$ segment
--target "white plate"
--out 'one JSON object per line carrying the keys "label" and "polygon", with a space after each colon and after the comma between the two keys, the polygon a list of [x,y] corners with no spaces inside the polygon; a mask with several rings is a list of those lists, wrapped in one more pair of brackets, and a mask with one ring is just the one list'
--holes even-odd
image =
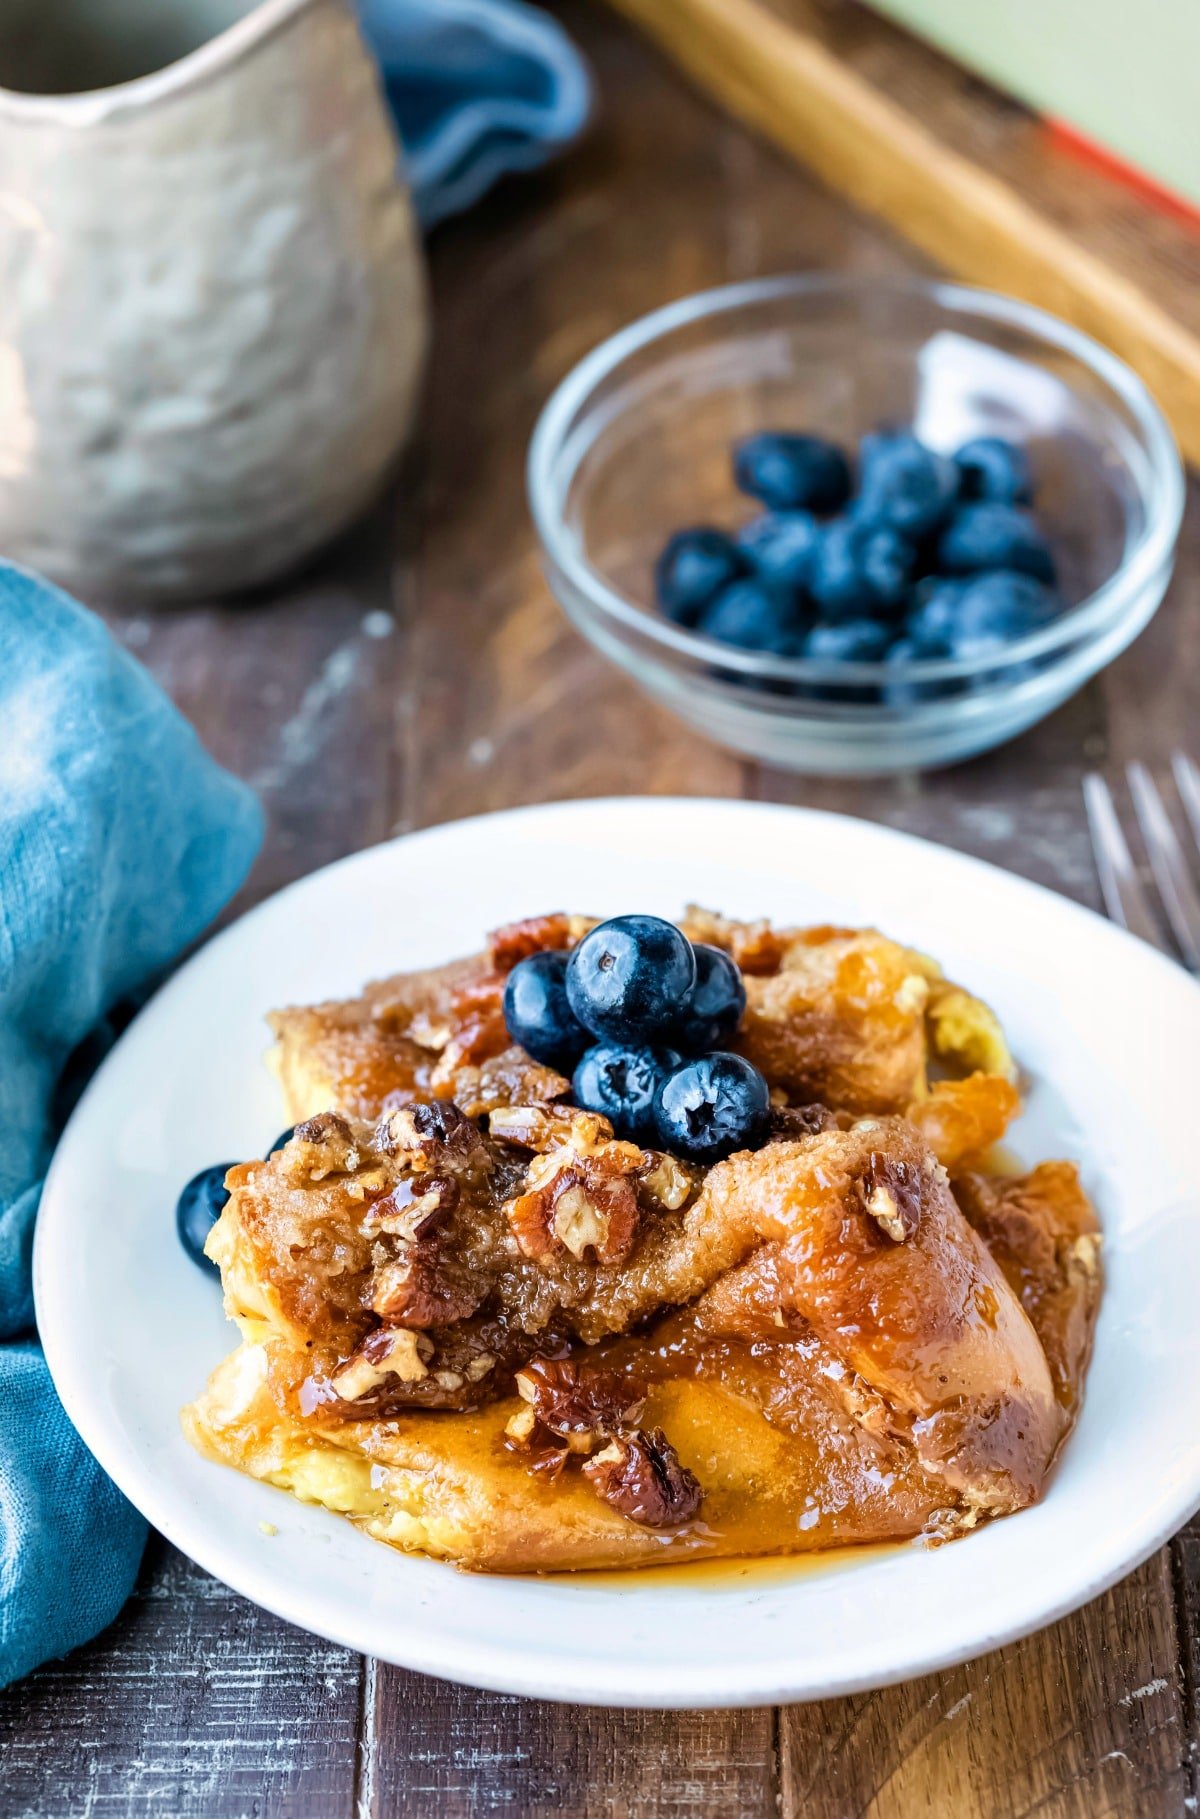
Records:
{"label": "white plate", "polygon": [[[84,1438],[123,1490],[176,1545],[239,1592],[318,1634],[397,1664],[491,1688],[551,1698],[651,1707],[756,1704],[844,1693],[926,1672],[983,1653],[1084,1603],[1140,1562],[1200,1506],[1200,1226],[1195,1093],[1200,1042],[1200,991],[1168,961],[1067,901],[960,855],[854,820],[758,804],[640,799],[554,805],[450,825],[366,851],[292,886],[212,942],[170,981],[125,1034],[80,1103],[53,1162],[37,1230],[35,1269],[39,1324],[58,1392]],[[872,923],[929,951],[997,1006],[1032,1085],[1014,1143],[1024,1157],[1076,1156],[1104,1221],[1108,1278],[1082,1420],[1041,1505],[940,1550],[896,1549],[843,1569],[711,1584],[658,1573],[653,1584],[474,1576],[387,1549],[333,1516],[197,1457],[182,1440],[176,1415],[234,1340],[214,1287],[178,1249],[172,1215],[179,1185],[205,1163],[263,1152],[284,1121],[262,1058],[268,1007],[355,991],[366,978],[472,951],[488,927],[545,908],[677,912],[686,901],[794,922]]]}

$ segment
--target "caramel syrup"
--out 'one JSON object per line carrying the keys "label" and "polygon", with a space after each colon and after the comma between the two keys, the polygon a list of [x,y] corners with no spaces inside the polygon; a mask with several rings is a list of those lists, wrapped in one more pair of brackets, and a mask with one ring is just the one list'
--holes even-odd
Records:
{"label": "caramel syrup", "polygon": [[902,1553],[921,1543],[906,1541],[851,1545],[791,1555],[681,1559],[671,1563],[627,1569],[597,1569],[568,1573],[558,1572],[528,1577],[570,1582],[587,1590],[624,1593],[659,1588],[682,1593],[703,1592],[739,1593],[787,1585],[827,1574],[856,1569]]}

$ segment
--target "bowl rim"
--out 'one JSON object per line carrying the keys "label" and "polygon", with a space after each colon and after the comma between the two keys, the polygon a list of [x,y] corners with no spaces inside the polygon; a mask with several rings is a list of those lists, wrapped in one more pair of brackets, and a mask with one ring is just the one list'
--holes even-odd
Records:
{"label": "bowl rim", "polygon": [[593,608],[667,652],[757,679],[852,684],[883,683],[897,674],[885,661],[838,660],[780,656],[743,650],[682,627],[620,594],[580,552],[559,509],[579,464],[577,459],[563,477],[556,472],[574,420],[598,386],[630,356],[678,329],[746,306],[791,297],[892,294],[1017,327],[1081,361],[1115,393],[1134,418],[1148,460],[1149,482],[1138,488],[1146,508],[1146,527],[1116,570],[1097,589],[1042,628],[981,658],[917,658],[903,665],[906,682],[977,678],[1077,644],[1121,616],[1173,557],[1185,503],[1185,479],[1176,439],[1161,409],[1140,377],[1116,354],[1078,328],[1038,306],[986,288],[915,276],[822,271],[778,274],[691,293],[639,317],[597,345],[560,382],[542,408],[530,442],[526,466],[527,495],[536,530],[550,562]]}

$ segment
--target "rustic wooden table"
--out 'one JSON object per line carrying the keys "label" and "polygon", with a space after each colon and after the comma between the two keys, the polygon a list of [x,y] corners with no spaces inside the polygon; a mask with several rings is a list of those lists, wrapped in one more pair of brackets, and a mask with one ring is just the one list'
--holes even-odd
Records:
{"label": "rustic wooden table", "polygon": [[[260,789],[271,815],[267,845],[238,907],[353,849],[435,821],[550,798],[634,792],[730,795],[818,804],[885,821],[998,862],[1087,902],[1097,897],[1079,797],[1085,767],[1118,770],[1133,755],[1158,762],[1193,729],[1200,658],[1200,513],[1192,502],[1178,578],[1156,622],[1124,659],[1048,722],[1006,750],[948,773],[869,784],[821,783],[765,771],[709,747],[638,698],[566,625],[543,584],[523,496],[523,449],[548,390],[582,353],[631,317],[694,288],[767,271],[813,266],[909,269],[912,253],[703,105],[621,25],[573,8],[568,16],[597,66],[603,114],[587,145],[547,176],[512,187],[432,243],[437,339],[424,432],[407,485],[305,578],[251,604],[150,618],[111,615],[115,632],[154,670],[220,759]],[[494,1814],[669,1815],[723,1814],[910,1815],[1175,1815],[1196,1811],[1197,1680],[1200,1675],[1200,1527],[1192,1528],[1087,1610],[1020,1645],[951,1672],[883,1692],[806,1707],[692,1714],[565,1709],[449,1686],[365,1660],[295,1630],[241,1600],[154,1537],[132,1602],[100,1640],[0,1695],[0,1814],[284,1819]]]}

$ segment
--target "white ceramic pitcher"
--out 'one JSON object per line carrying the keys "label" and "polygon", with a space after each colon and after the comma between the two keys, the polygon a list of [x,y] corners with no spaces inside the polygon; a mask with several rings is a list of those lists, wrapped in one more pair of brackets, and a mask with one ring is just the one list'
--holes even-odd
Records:
{"label": "white ceramic pitcher", "polygon": [[422,257],[389,119],[348,0],[39,0],[4,0],[0,12],[0,257],[0,554],[37,568],[87,597],[160,602],[240,590],[295,564],[353,516],[378,486],[408,429],[426,346],[427,312]]}

